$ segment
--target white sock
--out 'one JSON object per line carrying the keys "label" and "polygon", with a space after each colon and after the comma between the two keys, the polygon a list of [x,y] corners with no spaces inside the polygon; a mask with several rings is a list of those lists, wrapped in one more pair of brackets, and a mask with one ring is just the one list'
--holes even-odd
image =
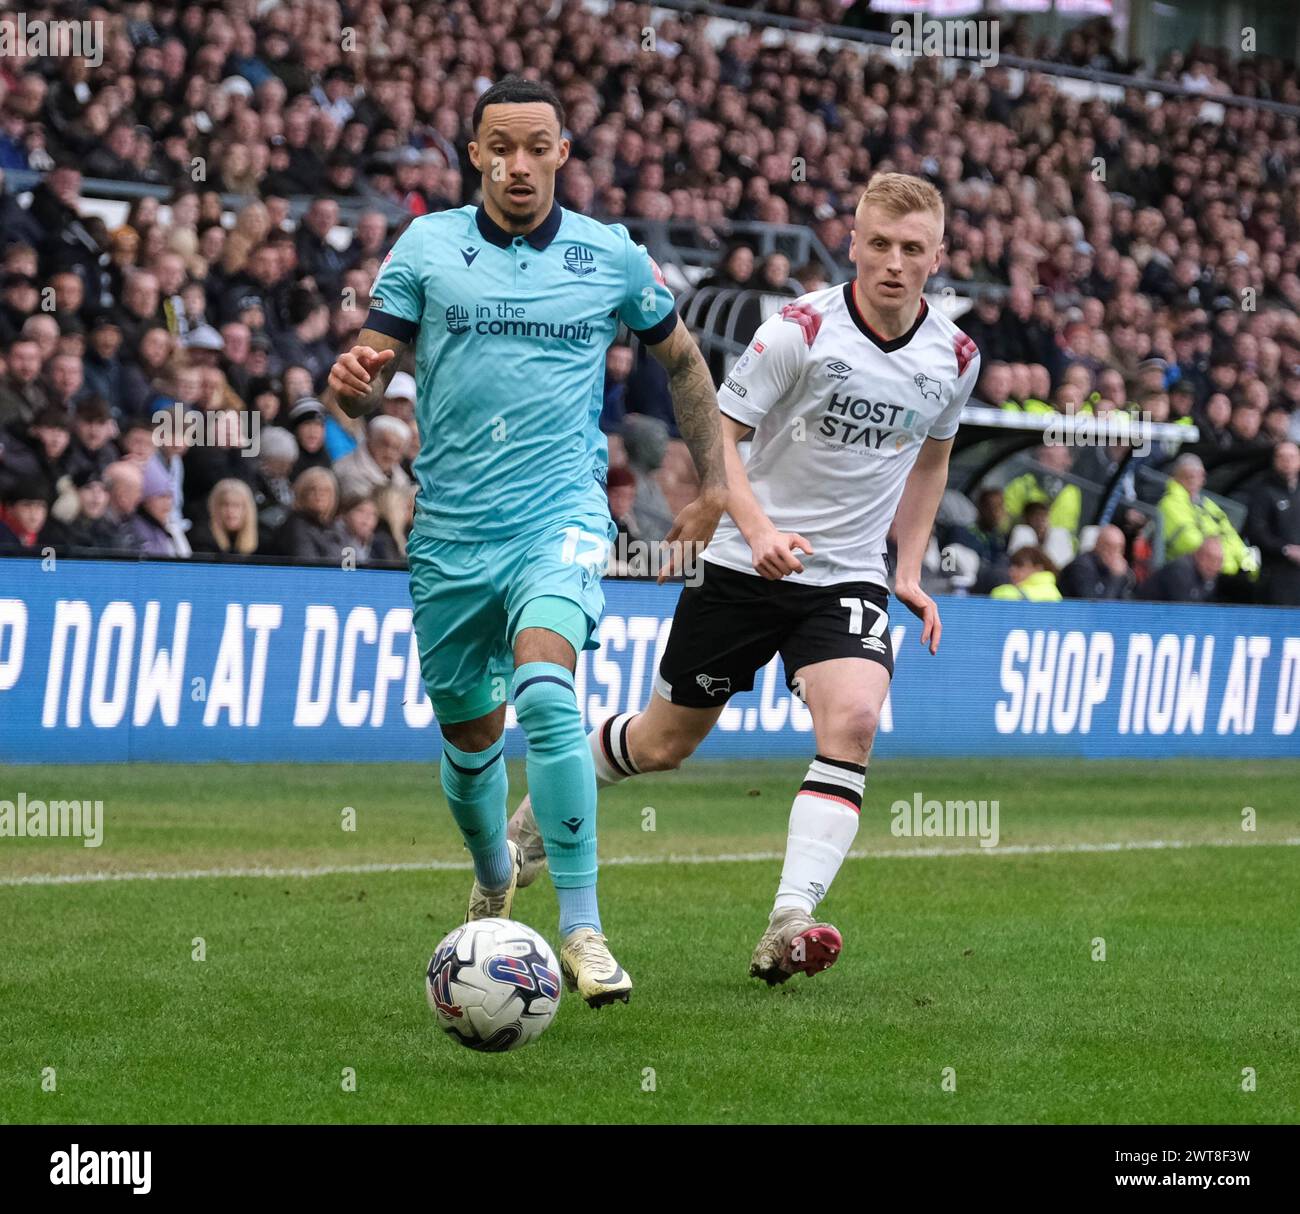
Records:
{"label": "white sock", "polygon": [[639,713],[626,713],[609,718],[590,732],[588,738],[594,761],[598,789],[618,783],[634,775],[641,774],[631,757],[627,741],[628,725]]}
{"label": "white sock", "polygon": [[811,915],[825,896],[856,836],[865,781],[865,766],[817,755],[793,803],[789,824],[786,854],[774,909],[800,909]]}

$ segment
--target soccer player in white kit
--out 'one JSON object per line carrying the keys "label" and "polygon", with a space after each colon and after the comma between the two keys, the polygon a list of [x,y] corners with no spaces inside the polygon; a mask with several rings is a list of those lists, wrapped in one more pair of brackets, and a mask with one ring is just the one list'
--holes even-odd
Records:
{"label": "soccer player in white kit", "polygon": [[[783,870],[770,920],[753,954],[749,973],[775,985],[799,971],[813,976],[833,964],[843,946],[839,931],[814,917],[856,836],[871,746],[894,667],[888,617],[886,536],[894,523],[898,556],[894,593],[922,622],[921,642],[937,653],[942,627],[936,603],[920,589],[921,562],[945,485],[957,420],[979,376],[979,354],[970,338],[922,299],[923,286],[938,267],[944,224],[943,198],[929,182],[906,174],[875,175],[860,200],[849,254],[858,272],[854,281],[804,295],[764,323],[717,393],[727,440],[729,509],[704,552],[702,582],[683,590],[649,704],[643,711],[612,717],[589,734],[601,787],[644,772],[678,768],[712,729],[731,695],[752,688],[755,674],[780,651],[788,684],[811,710],[817,752],[793,801]],[[545,861],[527,800],[510,824],[530,880]],[[751,441],[746,461],[736,444]]]}

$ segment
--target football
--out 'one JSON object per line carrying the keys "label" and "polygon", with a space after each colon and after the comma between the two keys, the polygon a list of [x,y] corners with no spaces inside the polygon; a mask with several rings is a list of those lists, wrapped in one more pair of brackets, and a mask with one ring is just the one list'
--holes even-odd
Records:
{"label": "football", "polygon": [[522,923],[491,917],[457,927],[440,942],[426,970],[426,998],[441,1028],[460,1044],[483,1052],[502,1052],[520,1048],[536,1040],[553,1020],[561,997],[560,968],[552,948],[537,932]]}

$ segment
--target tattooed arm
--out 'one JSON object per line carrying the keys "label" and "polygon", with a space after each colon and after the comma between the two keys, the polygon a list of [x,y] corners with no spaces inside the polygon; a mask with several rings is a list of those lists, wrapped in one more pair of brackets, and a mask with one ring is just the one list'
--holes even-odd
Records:
{"label": "tattooed arm", "polygon": [[719,501],[719,511],[725,506],[727,480],[718,403],[708,366],[681,318],[665,340],[648,348],[668,373],[671,396],[679,430],[691,453],[701,484],[701,497]]}
{"label": "tattooed arm", "polygon": [[[701,484],[700,496],[679,513],[665,542],[701,548],[711,539],[721,514],[727,505],[728,481],[720,411],[708,366],[683,321],[679,318],[675,329],[663,342],[647,347],[668,372],[670,391],[679,430],[692,456]],[[675,554],[672,564],[661,572],[659,580],[663,582],[672,568],[680,565]]]}

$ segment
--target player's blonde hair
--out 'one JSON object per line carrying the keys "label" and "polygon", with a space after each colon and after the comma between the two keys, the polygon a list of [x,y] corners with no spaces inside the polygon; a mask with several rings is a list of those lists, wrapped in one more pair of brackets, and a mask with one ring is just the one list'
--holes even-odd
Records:
{"label": "player's blonde hair", "polygon": [[865,208],[874,205],[896,219],[917,211],[933,213],[939,220],[941,233],[944,226],[945,215],[943,199],[937,188],[929,182],[915,176],[894,172],[884,172],[872,176],[857,205],[855,220],[860,219]]}

